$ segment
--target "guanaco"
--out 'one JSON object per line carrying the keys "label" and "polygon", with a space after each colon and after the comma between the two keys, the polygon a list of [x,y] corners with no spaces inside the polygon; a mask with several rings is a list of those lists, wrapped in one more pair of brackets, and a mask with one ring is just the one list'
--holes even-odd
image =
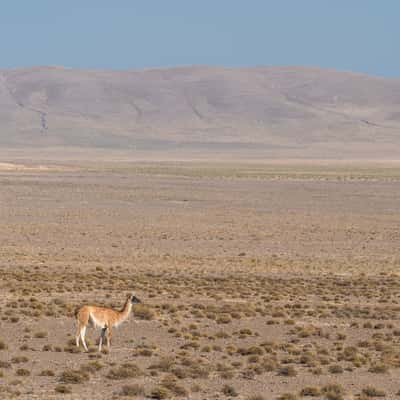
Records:
{"label": "guanaco", "polygon": [[87,305],[83,306],[76,311],[77,328],[76,341],[76,346],[79,347],[80,338],[86,352],[88,349],[85,340],[85,335],[88,325],[95,327],[101,328],[98,351],[101,351],[104,337],[106,337],[108,350],[110,348],[112,333],[112,328],[118,326],[129,318],[133,304],[142,303],[133,292],[127,298],[123,307],[120,311],[109,308]]}

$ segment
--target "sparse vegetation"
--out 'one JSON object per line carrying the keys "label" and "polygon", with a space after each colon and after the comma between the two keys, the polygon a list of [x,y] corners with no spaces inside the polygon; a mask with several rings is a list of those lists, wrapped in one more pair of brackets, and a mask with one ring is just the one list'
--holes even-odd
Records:
{"label": "sparse vegetation", "polygon": [[[131,172],[132,166],[110,172],[105,165],[102,175],[93,167],[68,174],[69,186],[61,184],[64,174],[27,175],[23,173],[0,176],[8,199],[1,236],[5,245],[0,255],[2,337],[0,341],[0,398],[41,397],[47,389],[50,397],[77,396],[115,398],[143,397],[156,399],[196,397],[209,398],[211,386],[221,398],[242,398],[246,400],[315,398],[323,400],[393,398],[398,390],[393,381],[400,368],[400,328],[398,324],[400,282],[398,278],[398,235],[395,226],[400,219],[387,211],[396,209],[399,190],[390,180],[381,186],[367,173],[368,186],[357,173],[357,197],[341,179],[350,180],[350,176],[334,175],[332,170],[303,169],[298,178],[292,166],[287,171],[254,165],[254,169],[205,170],[181,164],[175,168],[187,178],[177,178],[170,173],[157,175],[150,165]],[[121,325],[112,340],[115,352],[97,352],[97,334],[89,327],[87,331],[88,354],[75,346],[74,310],[87,303],[119,308],[123,297],[134,289],[144,302],[134,307],[132,319]],[[274,388],[273,396],[260,390],[259,382],[271,382]],[[352,386],[360,374],[368,378],[368,387]],[[372,190],[381,195],[363,203],[364,196],[372,196]],[[369,214],[374,203],[374,218]]]}
{"label": "sparse vegetation", "polygon": [[71,384],[80,384],[85,382],[89,380],[89,376],[90,375],[85,372],[86,371],[69,369],[61,373],[60,380],[62,383]]}
{"label": "sparse vegetation", "polygon": [[142,373],[140,369],[135,364],[129,363],[124,363],[118,367],[110,370],[107,375],[107,378],[114,380],[118,380],[132,378],[138,377],[142,375]]}
{"label": "sparse vegetation", "polygon": [[121,396],[137,396],[142,395],[144,394],[144,390],[143,386],[137,384],[134,384],[130,385],[123,385],[120,393]]}
{"label": "sparse vegetation", "polygon": [[71,388],[65,385],[60,384],[55,387],[55,391],[58,393],[67,394],[73,393],[72,392]]}

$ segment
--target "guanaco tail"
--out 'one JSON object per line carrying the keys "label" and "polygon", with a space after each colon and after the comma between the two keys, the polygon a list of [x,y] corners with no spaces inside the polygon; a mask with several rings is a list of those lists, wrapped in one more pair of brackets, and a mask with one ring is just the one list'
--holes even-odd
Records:
{"label": "guanaco tail", "polygon": [[99,345],[98,350],[101,351],[104,337],[106,337],[108,350],[110,348],[112,333],[112,328],[118,326],[129,318],[133,304],[142,303],[132,292],[127,298],[123,307],[120,311],[109,308],[86,305],[77,310],[76,315],[77,325],[76,346],[79,347],[80,338],[86,352],[88,349],[85,340],[85,336],[86,330],[89,325],[96,327],[101,328],[101,332],[99,340]]}

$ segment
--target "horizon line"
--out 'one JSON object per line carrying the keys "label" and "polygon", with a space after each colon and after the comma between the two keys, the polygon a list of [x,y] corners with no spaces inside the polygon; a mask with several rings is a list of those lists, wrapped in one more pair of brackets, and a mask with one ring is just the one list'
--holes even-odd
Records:
{"label": "horizon line", "polygon": [[315,69],[323,71],[339,72],[371,77],[386,79],[400,79],[400,76],[388,76],[357,71],[332,67],[323,67],[316,65],[293,64],[281,65],[259,65],[237,66],[216,65],[208,64],[181,64],[161,66],[154,66],[134,68],[113,68],[91,67],[73,67],[57,64],[34,64],[28,66],[6,67],[4,68],[0,66],[0,71],[13,71],[33,69],[57,69],[83,71],[122,72],[141,72],[163,70],[204,68],[234,70],[249,70],[264,69],[268,68],[273,69],[292,69],[297,68],[310,69]]}

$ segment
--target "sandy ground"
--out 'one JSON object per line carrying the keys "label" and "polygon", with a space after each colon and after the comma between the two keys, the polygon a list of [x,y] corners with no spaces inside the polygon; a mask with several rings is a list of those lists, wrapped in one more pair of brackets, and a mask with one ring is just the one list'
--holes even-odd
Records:
{"label": "sandy ground", "polygon": [[[0,397],[28,399],[159,398],[222,399],[296,399],[313,392],[315,399],[367,398],[378,393],[394,400],[400,389],[398,378],[400,363],[400,291],[400,174],[398,164],[300,164],[296,163],[250,164],[123,162],[13,162],[6,160],[0,163],[0,316]],[[135,316],[115,331],[111,351],[98,354],[95,345],[99,331],[89,330],[90,353],[77,350],[73,343],[75,331],[74,310],[87,303],[119,308],[133,289],[144,303],[133,311]]]}

